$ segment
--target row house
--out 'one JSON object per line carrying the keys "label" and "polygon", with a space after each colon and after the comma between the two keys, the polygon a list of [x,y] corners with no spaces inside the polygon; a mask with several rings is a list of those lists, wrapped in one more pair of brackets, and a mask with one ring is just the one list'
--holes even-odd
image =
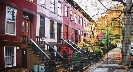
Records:
{"label": "row house", "polygon": [[63,24],[64,22],[63,29],[64,27],[63,31],[64,35],[63,33],[63,38],[67,40],[71,40],[73,42],[77,44],[80,40],[80,37],[86,33],[84,29],[84,27],[88,26],[89,24],[89,22],[85,16],[80,12],[79,11],[75,6],[79,6],[77,7],[82,8],[80,6],[76,4],[76,5],[73,4],[77,2],[75,2],[70,0],[64,0],[63,3]]}
{"label": "row house", "polygon": [[[80,12],[79,11],[75,6],[75,5],[70,3],[71,2],[68,0],[18,0],[20,1],[14,0],[1,0],[0,3],[0,53],[0,58],[1,56],[0,63],[0,69],[17,66],[18,67],[23,67],[29,69],[33,69],[34,67],[34,71],[37,69],[41,69],[35,67],[41,67],[42,70],[46,69],[50,71],[50,72],[55,70],[53,69],[57,66],[54,67],[52,63],[55,63],[55,60],[59,60],[60,62],[59,58],[63,58],[62,56],[64,52],[65,51],[61,49],[59,49],[63,47],[59,47],[59,43],[61,43],[61,39],[66,40],[67,43],[70,39],[75,44],[80,41],[80,37],[85,34],[85,32],[84,27],[88,26],[89,22],[88,18],[86,18],[84,14]],[[72,55],[71,54],[75,51],[70,49],[75,49],[76,48],[69,48],[71,46],[68,42],[69,46],[64,48],[68,48],[67,51],[72,51],[70,52],[65,52],[68,53],[72,53],[70,54],[69,55],[68,60],[70,60]],[[70,1],[73,3],[75,3],[74,1]],[[77,6],[79,7],[80,6],[76,5]]]}
{"label": "row house", "polygon": [[35,40],[36,30],[36,18],[37,8],[36,6],[37,0],[6,0],[0,0],[0,58],[0,68],[4,68],[16,66],[20,67],[25,66],[26,62],[26,60],[25,49],[23,48],[22,41],[22,36],[29,36],[34,40]]}
{"label": "row house", "polygon": [[37,21],[36,32],[36,36],[42,37],[47,41],[54,46],[56,46],[57,41],[62,38],[62,34],[61,36],[62,30],[62,2],[61,4],[62,0],[38,0],[38,4],[40,5],[37,5]]}

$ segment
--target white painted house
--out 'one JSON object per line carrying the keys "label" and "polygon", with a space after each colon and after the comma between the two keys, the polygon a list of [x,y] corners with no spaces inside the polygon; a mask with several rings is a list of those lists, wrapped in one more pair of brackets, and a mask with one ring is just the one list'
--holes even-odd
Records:
{"label": "white painted house", "polygon": [[[49,42],[55,42],[56,44],[58,37],[62,38],[62,36],[58,36],[56,35],[59,33],[62,33],[63,29],[62,31],[62,20],[63,22],[62,15],[62,6],[61,2],[63,1],[60,0],[37,0],[37,5],[38,3],[37,8],[37,19],[36,32],[36,36],[40,36],[44,37],[45,40]],[[58,32],[57,28],[57,25],[60,25],[61,29],[59,32]],[[59,34],[61,35],[63,34]]]}

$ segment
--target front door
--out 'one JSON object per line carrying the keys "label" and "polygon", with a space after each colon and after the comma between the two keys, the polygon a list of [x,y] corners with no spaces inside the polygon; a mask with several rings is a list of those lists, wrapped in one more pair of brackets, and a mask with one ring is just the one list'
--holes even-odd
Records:
{"label": "front door", "polygon": [[27,68],[27,52],[26,48],[22,48],[22,66],[23,68]]}
{"label": "front door", "polygon": [[22,26],[22,35],[25,36],[30,36],[30,20],[28,19],[23,19]]}
{"label": "front door", "polygon": [[78,41],[78,32],[79,31],[75,30],[75,42],[77,45]]}

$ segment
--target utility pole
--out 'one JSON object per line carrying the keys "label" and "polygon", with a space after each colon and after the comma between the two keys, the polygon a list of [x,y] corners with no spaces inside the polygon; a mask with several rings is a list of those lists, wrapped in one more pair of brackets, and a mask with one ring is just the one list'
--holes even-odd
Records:
{"label": "utility pole", "polygon": [[123,36],[122,49],[122,60],[123,66],[126,66],[131,63],[130,56],[130,47],[131,41],[131,37],[132,33],[131,35],[132,31],[132,17],[131,12],[132,4],[132,0],[126,0],[126,2],[124,6],[124,18],[125,16],[124,28],[125,32]]}

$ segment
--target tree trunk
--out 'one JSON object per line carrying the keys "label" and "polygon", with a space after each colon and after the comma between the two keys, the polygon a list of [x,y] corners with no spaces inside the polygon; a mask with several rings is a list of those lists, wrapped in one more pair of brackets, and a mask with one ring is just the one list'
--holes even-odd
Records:
{"label": "tree trunk", "polygon": [[123,66],[128,66],[126,65],[130,64],[131,60],[130,59],[130,47],[131,41],[131,37],[132,33],[131,35],[132,31],[132,18],[130,9],[132,2],[132,0],[126,0],[126,5],[124,9],[124,14],[125,12],[124,16],[125,14],[125,20],[124,24],[125,32],[123,36],[123,41],[122,46],[123,44],[122,51],[122,58]]}

